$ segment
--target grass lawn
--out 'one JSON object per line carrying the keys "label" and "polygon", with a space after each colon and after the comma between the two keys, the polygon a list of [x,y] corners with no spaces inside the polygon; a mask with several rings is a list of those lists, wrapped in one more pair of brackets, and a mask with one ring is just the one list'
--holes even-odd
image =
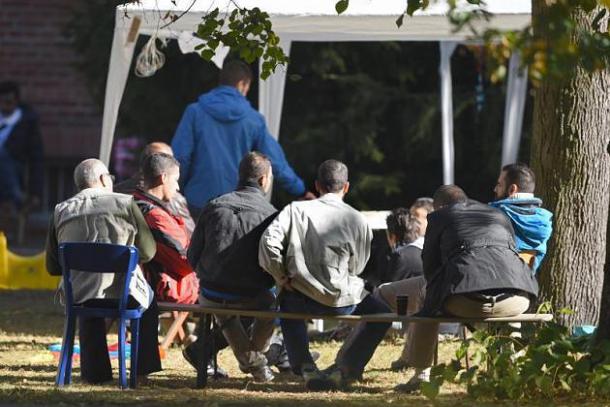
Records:
{"label": "grass lawn", "polygon": [[[150,381],[135,390],[120,391],[116,384],[101,386],[90,386],[80,383],[78,363],[74,366],[73,385],[58,390],[54,385],[57,362],[46,348],[51,344],[60,342],[63,329],[63,308],[53,302],[53,292],[0,291],[0,405],[86,405],[90,406],[134,404],[168,406],[178,405],[217,406],[315,406],[319,405],[352,406],[393,405],[424,406],[507,406],[524,404],[492,401],[476,403],[466,397],[464,390],[456,387],[445,387],[435,404],[420,396],[398,395],[392,391],[393,385],[406,381],[411,372],[394,373],[388,369],[390,362],[398,357],[403,344],[402,339],[385,341],[376,352],[365,373],[365,381],[356,385],[348,392],[307,393],[300,379],[290,374],[279,375],[271,384],[259,384],[251,382],[246,375],[239,371],[230,350],[223,350],[219,357],[220,365],[229,371],[230,379],[210,382],[206,390],[194,390],[195,372],[183,358],[179,348],[172,348],[163,361],[164,371],[151,376]],[[318,365],[323,368],[331,364],[340,343],[313,343],[312,348],[322,353]],[[440,348],[440,361],[451,359],[457,342],[444,342]],[[604,404],[579,402],[568,403],[544,401],[532,405],[549,405],[598,406]]]}

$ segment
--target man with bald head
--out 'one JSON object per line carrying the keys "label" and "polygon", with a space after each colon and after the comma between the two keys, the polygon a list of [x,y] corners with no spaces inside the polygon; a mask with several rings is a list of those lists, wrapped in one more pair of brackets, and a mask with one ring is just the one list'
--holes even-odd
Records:
{"label": "man with bald head", "polygon": [[[62,275],[58,254],[59,244],[65,242],[92,242],[128,245],[133,245],[138,249],[140,262],[145,263],[154,258],[156,247],[154,239],[138,207],[131,196],[113,192],[113,176],[109,174],[107,167],[98,159],[87,159],[76,166],[74,173],[74,181],[79,192],[71,198],[56,205],[53,217],[50,222],[46,248],[46,262],[48,272],[52,275]],[[151,291],[139,267],[134,272],[130,286],[129,307],[142,306],[148,308],[141,318],[141,334],[139,344],[140,355],[137,375],[145,375],[161,370],[157,338],[158,310]],[[81,378],[88,383],[100,383],[112,380],[112,372],[107,349],[105,323],[103,318],[79,318],[79,332],[81,352]],[[122,289],[122,276],[108,273],[89,273],[72,271],[73,294],[75,303],[103,307],[112,304],[113,300],[120,297]]]}
{"label": "man with bald head", "polygon": [[[115,185],[113,190],[116,192],[133,195],[137,189],[141,189],[144,187],[143,182],[142,166],[146,159],[152,155],[158,153],[166,154],[173,156],[172,148],[167,143],[157,141],[152,142],[145,146],[140,156],[140,166],[139,171],[130,178]],[[178,190],[166,204],[167,209],[175,216],[180,217],[184,222],[185,227],[189,237],[193,234],[195,223],[189,211],[186,199]]]}

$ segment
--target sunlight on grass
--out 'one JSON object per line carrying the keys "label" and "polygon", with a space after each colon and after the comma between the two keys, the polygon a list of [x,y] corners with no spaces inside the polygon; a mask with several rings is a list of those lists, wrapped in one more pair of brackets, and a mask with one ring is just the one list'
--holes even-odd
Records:
{"label": "sunlight on grass", "polygon": [[[399,356],[404,342],[402,338],[391,337],[378,348],[364,375],[364,381],[353,386],[349,392],[307,393],[300,378],[290,374],[278,374],[276,380],[269,384],[252,383],[248,376],[240,372],[230,349],[223,350],[219,356],[220,365],[230,373],[230,379],[210,382],[206,390],[194,389],[195,371],[183,358],[179,347],[171,348],[163,362],[164,371],[150,376],[149,382],[140,386],[137,390],[120,391],[116,382],[102,386],[91,386],[80,383],[78,363],[74,365],[73,385],[58,390],[54,384],[57,362],[47,348],[51,344],[60,342],[63,329],[63,314],[61,306],[52,304],[53,293],[12,292],[0,291],[0,404],[7,402],[22,404],[52,404],[121,405],[130,404],[176,406],[180,405],[227,406],[259,405],[264,406],[316,406],[321,404],[339,406],[397,405],[422,406],[442,405],[469,406],[474,403],[465,397],[464,390],[456,387],[444,387],[436,405],[420,396],[395,394],[392,390],[396,384],[406,381],[411,375],[411,371],[397,373],[389,370],[390,363]],[[331,364],[341,344],[336,342],[312,343],[312,349],[320,352],[319,366],[323,368]],[[442,342],[440,348],[440,361],[450,360],[459,342]],[[514,405],[509,403],[475,403],[478,406]],[[109,335],[109,344],[116,341],[116,335]],[[116,362],[113,362],[115,379],[117,374]]]}

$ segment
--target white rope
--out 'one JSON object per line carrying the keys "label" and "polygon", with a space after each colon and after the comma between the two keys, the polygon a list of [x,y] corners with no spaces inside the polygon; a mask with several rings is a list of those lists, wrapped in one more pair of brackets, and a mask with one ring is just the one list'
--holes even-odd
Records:
{"label": "white rope", "polygon": [[154,34],[145,45],[136,60],[134,71],[135,75],[139,77],[149,77],[155,74],[158,70],[162,68],[165,62],[165,56],[157,47],[156,43],[158,38],[164,48],[166,45],[166,39],[160,39]]}

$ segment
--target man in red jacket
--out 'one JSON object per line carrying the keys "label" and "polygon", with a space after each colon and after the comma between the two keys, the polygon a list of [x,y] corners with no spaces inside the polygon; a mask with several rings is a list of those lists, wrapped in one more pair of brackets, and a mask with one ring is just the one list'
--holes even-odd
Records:
{"label": "man in red jacket", "polygon": [[162,153],[155,153],[146,157],[142,164],[142,186],[134,192],[134,196],[156,241],[157,249],[156,254],[152,261],[145,265],[145,271],[158,301],[165,301],[190,304],[196,302],[198,297],[199,284],[197,277],[186,258],[187,250],[190,244],[190,236],[185,226],[183,218],[174,214],[167,205],[178,191],[179,164],[175,158],[168,154]]}

